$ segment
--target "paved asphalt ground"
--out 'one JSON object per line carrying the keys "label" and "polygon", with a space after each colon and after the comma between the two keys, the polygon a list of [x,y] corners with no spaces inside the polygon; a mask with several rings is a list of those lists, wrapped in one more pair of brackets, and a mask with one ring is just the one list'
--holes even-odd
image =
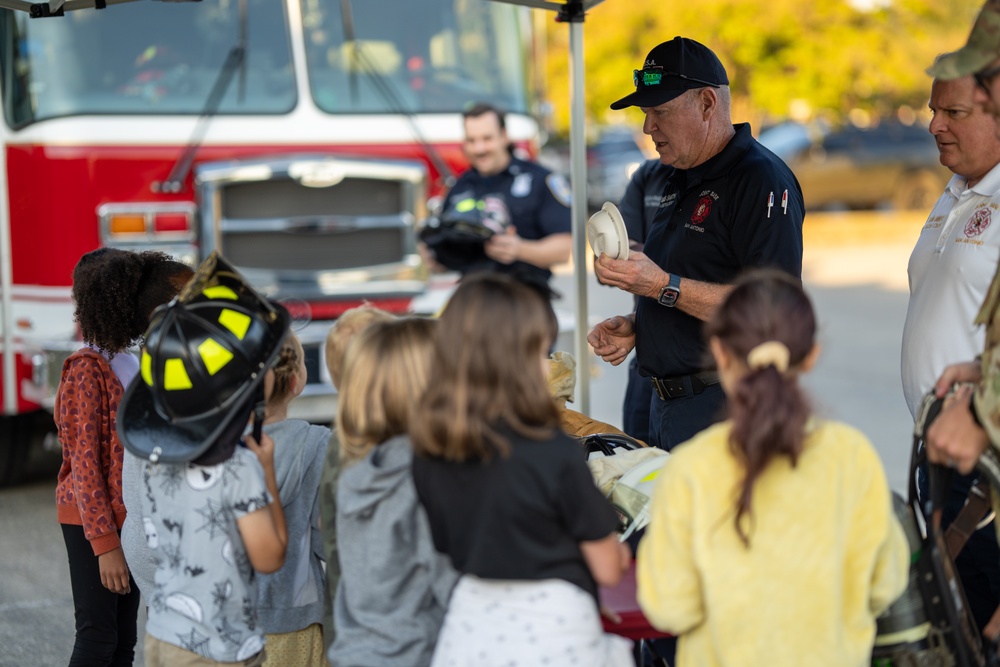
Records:
{"label": "paved asphalt ground", "polygon": [[[906,261],[923,217],[902,219],[882,214],[809,217],[806,226],[805,280],[819,314],[823,357],[806,381],[820,414],[850,422],[866,432],[881,453],[891,485],[898,490],[904,489],[911,423],[902,395],[899,377],[899,344],[906,307]],[[55,470],[45,470],[24,485],[0,492],[0,667],[51,667],[67,664],[73,641],[73,617],[65,550],[56,520],[53,497]],[[592,417],[620,426],[626,366],[613,368],[595,358],[590,361]],[[629,296],[591,282],[588,302],[593,321],[628,310]],[[559,308],[574,310],[568,300],[575,292],[572,279],[564,270],[556,276],[556,286],[568,299]],[[141,639],[136,664],[141,665]]]}

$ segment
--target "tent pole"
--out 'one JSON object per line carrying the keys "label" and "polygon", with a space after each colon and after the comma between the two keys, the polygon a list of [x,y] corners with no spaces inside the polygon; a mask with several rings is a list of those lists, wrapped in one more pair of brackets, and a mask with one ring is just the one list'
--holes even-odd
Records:
{"label": "tent pole", "polygon": [[585,132],[585,69],[583,45],[583,25],[586,11],[604,0],[566,0],[564,4],[547,0],[492,0],[558,12],[556,21],[569,24],[571,84],[570,101],[570,158],[572,193],[571,211],[573,255],[576,301],[575,316],[576,324],[574,352],[577,362],[577,409],[585,415],[590,415],[590,352],[587,337],[589,330],[587,287],[587,264],[588,250],[586,237],[587,207],[587,178]]}
{"label": "tent pole", "polygon": [[577,361],[577,404],[579,411],[585,415],[590,415],[590,355],[587,337],[589,330],[587,286],[587,262],[588,252],[586,236],[587,200],[585,124],[585,108],[583,32],[583,12],[581,6],[578,20],[569,20],[571,85],[570,142],[572,196],[571,212],[575,286],[576,290],[576,319],[575,354]]}

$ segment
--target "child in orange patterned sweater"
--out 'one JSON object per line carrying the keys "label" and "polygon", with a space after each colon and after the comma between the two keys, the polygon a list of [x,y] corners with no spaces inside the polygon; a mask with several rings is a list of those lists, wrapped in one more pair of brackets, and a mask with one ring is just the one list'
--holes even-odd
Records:
{"label": "child in orange patterned sweater", "polygon": [[57,515],[67,548],[76,623],[76,637],[69,665],[132,665],[136,638],[136,619],[140,597],[125,560],[119,536],[125,517],[122,489],[123,450],[115,429],[118,405],[125,387],[138,370],[138,360],[126,351],[144,333],[152,308],[173,298],[192,273],[190,268],[157,251],[137,253],[103,247],[83,256],[74,270],[72,294],[75,304],[75,317],[86,345],[65,360],[53,414],[64,454],[56,489]]}

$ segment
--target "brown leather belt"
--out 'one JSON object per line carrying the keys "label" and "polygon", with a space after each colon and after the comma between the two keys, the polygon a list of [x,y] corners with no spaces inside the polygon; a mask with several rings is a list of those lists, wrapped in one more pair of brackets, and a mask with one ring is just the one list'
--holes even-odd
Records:
{"label": "brown leather belt", "polygon": [[707,371],[690,375],[664,378],[652,377],[650,379],[654,390],[661,400],[680,398],[700,394],[709,386],[720,383],[717,371]]}
{"label": "brown leather belt", "polygon": [[990,514],[992,508],[988,483],[977,480],[971,487],[965,504],[945,532],[944,538],[949,554],[954,561],[968,540]]}

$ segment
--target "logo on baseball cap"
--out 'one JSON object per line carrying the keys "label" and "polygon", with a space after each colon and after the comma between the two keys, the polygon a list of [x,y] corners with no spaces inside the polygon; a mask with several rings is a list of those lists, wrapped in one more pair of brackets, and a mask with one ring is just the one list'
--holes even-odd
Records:
{"label": "logo on baseball cap", "polygon": [[679,36],[657,46],[647,55],[642,68],[633,71],[634,92],[611,104],[610,108],[616,110],[623,109],[630,106],[653,107],[666,103],[688,90],[706,87],[718,87],[729,84],[728,76],[722,64],[712,51],[697,41]]}

